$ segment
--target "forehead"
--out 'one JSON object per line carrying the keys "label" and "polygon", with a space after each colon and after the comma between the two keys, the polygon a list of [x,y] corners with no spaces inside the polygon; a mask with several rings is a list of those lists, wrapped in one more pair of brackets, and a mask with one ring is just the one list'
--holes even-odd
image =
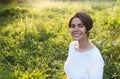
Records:
{"label": "forehead", "polygon": [[77,18],[74,18],[72,19],[71,24],[83,24],[81,20],[82,19],[75,17]]}

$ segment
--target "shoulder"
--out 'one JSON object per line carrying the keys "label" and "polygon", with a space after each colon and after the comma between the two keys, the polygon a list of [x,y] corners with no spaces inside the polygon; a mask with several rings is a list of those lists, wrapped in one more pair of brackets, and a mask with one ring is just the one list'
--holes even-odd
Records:
{"label": "shoulder", "polygon": [[74,43],[77,41],[74,41],[70,42],[70,45],[76,44]]}
{"label": "shoulder", "polygon": [[74,49],[75,41],[71,41],[73,42],[70,42],[69,47],[69,53],[73,53],[74,51]]}
{"label": "shoulder", "polygon": [[75,41],[72,41],[71,43],[70,41],[69,48],[74,47]]}
{"label": "shoulder", "polygon": [[99,49],[95,46],[95,47],[92,52],[92,56],[91,57],[93,62],[94,62],[101,63],[99,62],[104,63],[104,61],[101,53]]}
{"label": "shoulder", "polygon": [[93,54],[92,55],[96,57],[101,56],[101,53],[99,49],[95,46],[93,49]]}

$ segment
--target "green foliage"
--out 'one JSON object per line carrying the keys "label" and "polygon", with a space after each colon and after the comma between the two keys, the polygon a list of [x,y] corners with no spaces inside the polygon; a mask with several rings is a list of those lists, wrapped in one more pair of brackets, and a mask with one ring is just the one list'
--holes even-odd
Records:
{"label": "green foliage", "polygon": [[29,0],[0,0],[0,3],[5,4],[11,4],[20,3],[27,2]]}
{"label": "green foliage", "polygon": [[[107,7],[103,2],[99,5],[97,5],[98,3],[97,2],[93,4],[88,2],[83,4],[81,4],[74,2],[73,3],[67,2],[62,3],[60,2],[48,2],[52,7],[47,6],[45,5],[41,9],[42,3],[38,4],[31,4],[30,8],[28,8],[27,4],[19,5],[14,5],[9,7],[4,5],[0,6],[3,7],[0,11],[0,20],[1,18],[0,25],[0,79],[66,79],[65,72],[64,74],[63,67],[64,63],[67,56],[68,48],[70,42],[72,41],[67,24],[69,20],[69,19],[75,12],[80,10],[84,10],[89,13],[93,17],[94,21],[94,26],[90,34],[90,37],[93,43],[101,50],[105,63],[104,79],[119,79],[120,77],[120,62],[119,64],[120,58],[119,50],[120,44],[120,14],[120,8],[119,3],[114,3],[114,5],[107,4]],[[106,7],[101,7],[100,5],[103,5]],[[75,7],[70,7],[73,6]]]}
{"label": "green foliage", "polygon": [[5,4],[11,4],[16,3],[16,0],[1,0],[0,3]]}
{"label": "green foliage", "polygon": [[28,9],[23,9],[19,7],[13,7],[15,8],[10,8],[4,9],[0,11],[0,17],[6,17],[13,16],[11,17],[15,16],[18,16],[23,15],[30,12],[29,11]]}

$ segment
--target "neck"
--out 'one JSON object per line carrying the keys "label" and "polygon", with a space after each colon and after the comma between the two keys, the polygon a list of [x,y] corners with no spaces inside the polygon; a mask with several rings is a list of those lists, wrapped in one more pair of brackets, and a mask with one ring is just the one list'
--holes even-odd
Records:
{"label": "neck", "polygon": [[83,49],[87,47],[90,42],[88,39],[86,39],[82,40],[83,41],[79,40],[77,41],[79,46],[79,48],[83,48]]}
{"label": "neck", "polygon": [[89,39],[83,39],[85,40],[80,41],[82,40],[79,40],[76,42],[75,49],[79,51],[83,51],[91,49],[93,47],[92,44]]}

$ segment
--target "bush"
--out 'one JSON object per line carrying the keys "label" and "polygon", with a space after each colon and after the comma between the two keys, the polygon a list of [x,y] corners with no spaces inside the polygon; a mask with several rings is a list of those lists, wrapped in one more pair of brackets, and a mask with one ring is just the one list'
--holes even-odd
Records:
{"label": "bush", "polygon": [[17,2],[17,0],[1,0],[0,3],[5,4],[13,4]]}
{"label": "bush", "polygon": [[10,8],[4,9],[0,11],[0,17],[4,17],[15,16],[19,16],[24,15],[28,13],[30,13],[28,9],[26,9],[18,7],[13,7],[15,8]]}
{"label": "bush", "polygon": [[27,2],[29,0],[1,0],[0,3],[5,4],[11,4],[20,3]]}

